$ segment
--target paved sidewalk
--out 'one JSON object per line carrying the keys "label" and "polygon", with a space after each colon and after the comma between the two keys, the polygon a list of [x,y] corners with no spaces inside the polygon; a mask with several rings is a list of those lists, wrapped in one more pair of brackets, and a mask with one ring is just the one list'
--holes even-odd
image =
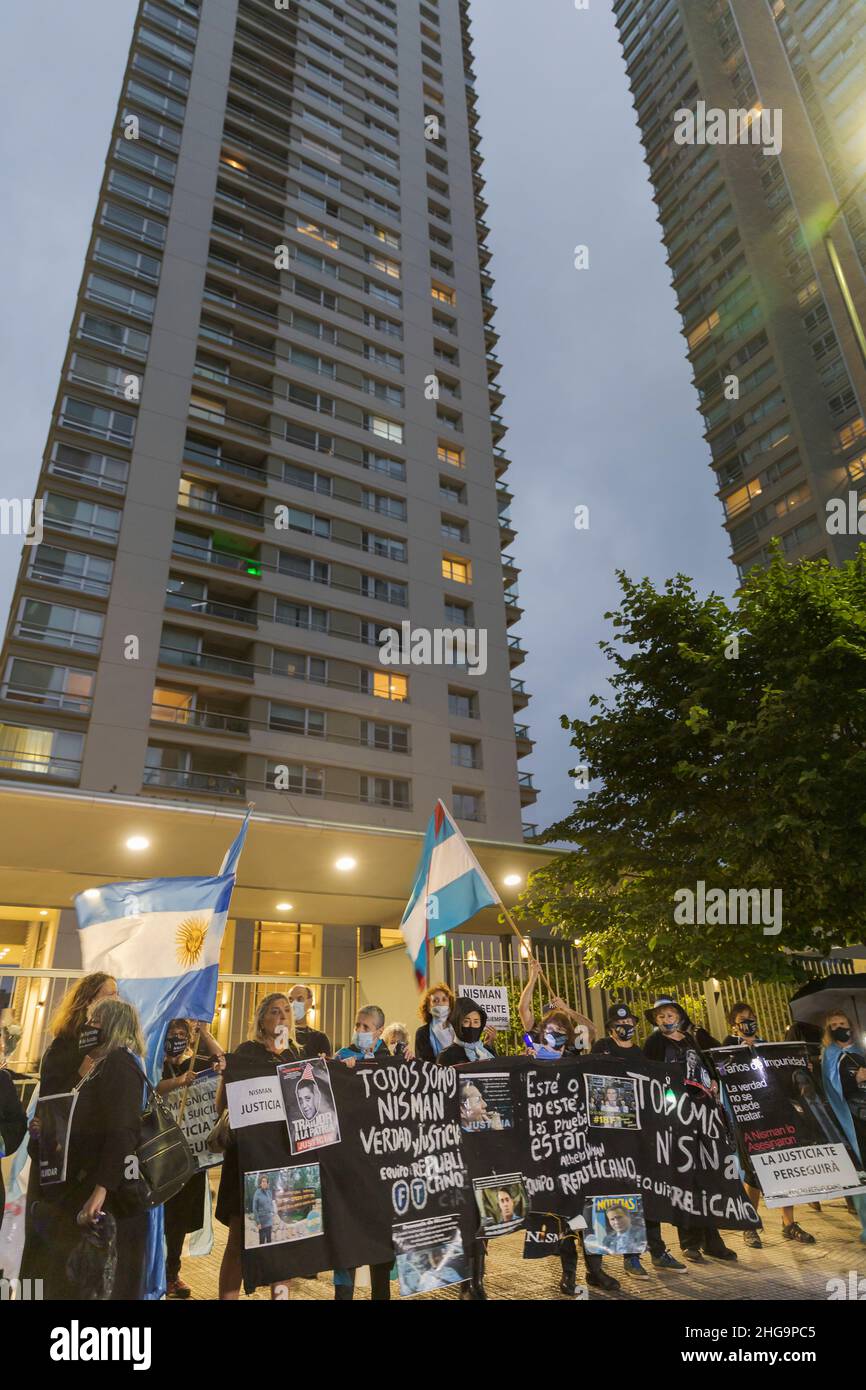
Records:
{"label": "paved sidewalk", "polygon": [[[824,1205],[821,1213],[798,1207],[796,1214],[804,1227],[817,1237],[815,1245],[805,1246],[781,1239],[781,1212],[760,1210],[765,1223],[763,1250],[747,1249],[739,1233],[726,1233],[725,1242],[738,1253],[737,1262],[723,1263],[708,1259],[704,1265],[690,1266],[685,1274],[658,1274],[644,1258],[650,1277],[641,1281],[622,1273],[622,1259],[608,1256],[603,1264],[607,1272],[622,1280],[620,1292],[611,1295],[591,1291],[591,1300],[617,1301],[678,1299],[691,1301],[780,1300],[828,1300],[828,1280],[841,1277],[847,1288],[850,1270],[866,1278],[866,1246],[859,1242],[860,1226],[840,1199]],[[490,1241],[485,1286],[490,1300],[564,1300],[559,1291],[559,1263],[556,1259],[522,1260],[523,1236],[518,1234]],[[219,1267],[225,1240],[225,1228],[215,1223],[215,1245],[210,1257],[183,1259],[182,1275],[197,1299],[216,1299]],[[291,1300],[333,1300],[333,1287],[329,1275],[323,1274],[312,1280],[293,1280],[289,1287]],[[458,1299],[456,1288],[420,1296],[425,1299]],[[662,1230],[674,1254],[678,1254],[675,1231],[666,1226]],[[267,1300],[270,1291],[260,1288],[252,1297]],[[356,1298],[368,1298],[368,1290],[357,1288]],[[391,1293],[399,1302],[395,1281]]]}

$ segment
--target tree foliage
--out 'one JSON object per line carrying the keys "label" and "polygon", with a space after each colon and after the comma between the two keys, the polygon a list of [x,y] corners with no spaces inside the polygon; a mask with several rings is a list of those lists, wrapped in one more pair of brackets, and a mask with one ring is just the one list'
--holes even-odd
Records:
{"label": "tree foliage", "polygon": [[[576,847],[533,876],[519,906],[522,917],[535,916],[562,935],[582,941],[597,983],[613,988],[627,984],[646,987],[681,978],[751,974],[764,981],[797,978],[789,953],[858,943],[866,930],[866,545],[856,559],[838,569],[821,560],[787,565],[778,549],[767,569],[752,569],[732,606],[715,594],[700,598],[689,578],[679,575],[659,591],[647,579],[637,584],[619,572],[623,602],[610,618],[615,639],[599,643],[611,665],[609,695],[592,697],[589,719],[561,719],[592,782],[570,816],[545,830],[542,841]],[[680,925],[674,921],[674,893],[698,883],[718,889],[782,889],[781,934],[765,935],[761,925]]]}

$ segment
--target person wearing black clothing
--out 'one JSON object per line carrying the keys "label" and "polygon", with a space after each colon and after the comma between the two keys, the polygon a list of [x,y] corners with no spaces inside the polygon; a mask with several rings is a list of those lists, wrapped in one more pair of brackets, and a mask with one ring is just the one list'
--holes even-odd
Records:
{"label": "person wearing black clothing", "polygon": [[[260,1062],[263,1073],[284,1063],[300,1059],[300,1051],[294,1039],[294,1014],[287,996],[280,993],[266,995],[258,1004],[249,1040],[227,1055],[225,1072],[217,1095],[217,1111],[221,1114],[227,1107],[225,1084],[232,1080],[236,1060]],[[218,1221],[230,1229],[221,1264],[219,1280],[219,1299],[224,1300],[238,1300],[241,1285],[244,1218],[241,1197],[241,1178],[237,1145],[232,1135],[225,1150],[215,1214]]]}
{"label": "person wearing black clothing", "polygon": [[[632,1008],[624,1003],[613,1003],[608,1010],[606,1020],[606,1037],[598,1039],[591,1049],[593,1054],[620,1058],[626,1061],[635,1060],[643,1055],[636,1038],[637,1020]],[[661,1223],[646,1219],[645,1224],[648,1248],[654,1268],[676,1272],[685,1272],[686,1266],[672,1256],[663,1239],[661,1232]],[[649,1277],[637,1253],[623,1256],[625,1271],[639,1278]]]}
{"label": "person wearing black clothing", "polygon": [[288,995],[295,1021],[295,1039],[303,1057],[310,1059],[320,1056],[332,1056],[332,1048],[330,1040],[326,1034],[309,1025],[309,1015],[315,1006],[311,988],[300,984],[292,987]]}
{"label": "person wearing black clothing", "polygon": [[[551,1013],[563,1014],[570,1020],[576,1031],[578,1026],[582,1028],[590,1046],[596,1039],[596,1028],[589,1018],[577,1011],[571,1009],[561,997],[552,998],[543,1011],[540,1019],[536,1021],[533,1003],[534,992],[541,977],[541,965],[533,956],[529,961],[528,979],[518,1001],[518,1013],[522,1024],[526,1032],[535,1036],[536,1025],[542,1035]],[[583,1049],[578,1047],[579,1053]]]}
{"label": "person wearing black clothing", "polygon": [[99,1225],[104,1213],[110,1213],[116,1224],[116,1269],[110,1300],[135,1301],[144,1298],[148,1217],[132,1196],[135,1178],[130,1160],[139,1148],[142,1113],[145,1101],[145,1077],[140,1060],[145,1050],[137,1014],[132,1004],[110,997],[93,1007],[80,1044],[87,1045],[92,1064],[78,1084],[78,1095],[69,1128],[65,1181],[43,1186],[38,1204],[50,1234],[46,1242],[44,1267],[40,1271],[46,1300],[74,1300],[82,1295],[66,1269],[69,1256],[81,1240],[82,1228]]}
{"label": "person wearing black clothing", "polygon": [[459,1066],[467,1063],[487,1060],[497,1055],[495,1043],[482,1041],[487,1023],[487,1011],[475,1000],[461,996],[456,999],[449,1021],[454,1032],[455,1042],[439,1053],[436,1059],[439,1065]]}
{"label": "person wearing black clothing", "polygon": [[[40,1065],[39,1096],[69,1093],[91,1066],[91,1059],[79,1049],[79,1036],[87,1024],[89,1012],[102,1000],[117,997],[116,979],[104,972],[95,972],[81,978],[62,1000],[50,1023],[53,1039],[43,1055]],[[40,1124],[35,1118],[30,1124],[28,1151],[31,1160],[28,1180],[25,1219],[25,1238],[21,1261],[20,1278],[40,1278],[40,1268],[47,1258],[42,1231],[32,1218],[40,1198],[38,1137]]]}
{"label": "person wearing black clothing", "polygon": [[[185,1235],[201,1228],[204,1217],[207,1175],[205,1169],[200,1169],[190,1178],[181,1191],[164,1204],[164,1229],[166,1245],[166,1298],[187,1299],[191,1291],[180,1277],[182,1251]],[[165,1056],[162,1077],[156,1088],[159,1095],[166,1096],[186,1087],[194,1075],[213,1068],[220,1059],[193,1051],[197,1035],[197,1028],[187,1019],[174,1019],[169,1022],[164,1045]]]}
{"label": "person wearing black clothing", "polygon": [[[22,1142],[27,1132],[26,1114],[16,1091],[12,1077],[4,1064],[0,1063],[0,1135],[4,1153],[8,1155],[13,1155]],[[1,1168],[0,1170],[0,1227],[2,1227],[5,1201],[5,1186]]]}
{"label": "person wearing black clothing", "polygon": [[[649,1060],[679,1064],[685,1068],[687,1082],[692,1078],[695,1084],[717,1097],[718,1087],[710,1061],[703,1055],[707,1049],[719,1046],[718,1042],[704,1029],[693,1024],[685,1010],[671,996],[661,995],[645,1013],[645,1017],[655,1030],[643,1045],[644,1054]],[[722,1261],[736,1261],[736,1252],[726,1247],[716,1226],[700,1224],[688,1216],[677,1228],[684,1256],[692,1263],[703,1263],[704,1253]]]}
{"label": "person wearing black clothing", "polygon": [[[752,1048],[766,1040],[759,1036],[757,1018],[751,1006],[746,1001],[733,1003],[728,1013],[728,1023],[731,1031],[722,1042],[722,1047],[746,1046]],[[801,1227],[794,1219],[794,1205],[782,1207],[782,1232],[785,1239],[805,1244],[815,1244],[815,1237]],[[743,1182],[750,1201],[757,1212],[761,1194],[761,1190],[752,1164],[747,1154],[740,1152],[740,1162],[745,1175]],[[757,1229],[749,1228],[743,1234],[744,1243],[751,1248],[762,1248],[762,1242]]]}

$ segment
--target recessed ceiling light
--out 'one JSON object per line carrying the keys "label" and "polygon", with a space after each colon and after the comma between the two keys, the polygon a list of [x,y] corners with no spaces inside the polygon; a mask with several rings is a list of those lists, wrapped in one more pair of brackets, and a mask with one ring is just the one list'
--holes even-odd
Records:
{"label": "recessed ceiling light", "polygon": [[43,909],[41,910],[40,911],[40,917],[44,917],[48,915],[48,910],[44,909]]}
{"label": "recessed ceiling light", "polygon": [[276,910],[281,911],[288,911],[292,909],[292,904],[288,902],[279,902],[276,906]]}
{"label": "recessed ceiling light", "polygon": [[91,888],[84,891],[83,896],[89,900],[97,899],[100,895],[100,890],[96,888]]}
{"label": "recessed ceiling light", "polygon": [[126,848],[132,851],[143,851],[150,847],[150,841],[145,837],[140,835],[136,835],[128,838],[126,842]]}
{"label": "recessed ceiling light", "polygon": [[520,884],[522,880],[520,875],[512,873],[507,875],[503,880],[504,885],[507,886],[512,887]]}
{"label": "recessed ceiling light", "polygon": [[335,866],[340,872],[348,872],[355,868],[357,863],[356,859],[350,856],[343,856],[336,861]]}

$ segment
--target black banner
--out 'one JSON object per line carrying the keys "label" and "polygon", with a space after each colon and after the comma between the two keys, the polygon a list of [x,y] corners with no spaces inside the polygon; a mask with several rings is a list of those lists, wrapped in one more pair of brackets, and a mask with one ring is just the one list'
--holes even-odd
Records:
{"label": "black banner", "polygon": [[633,1066],[617,1058],[591,1057],[554,1065],[524,1057],[497,1059],[458,1070],[396,1059],[349,1068],[336,1061],[328,1063],[329,1103],[336,1113],[327,1145],[294,1153],[277,1074],[261,1075],[261,1064],[231,1059],[227,1094],[239,1149],[245,1219],[244,1276],[246,1290],[298,1275],[393,1261],[396,1249],[402,1288],[424,1291],[442,1270],[446,1282],[465,1276],[466,1257],[477,1234],[493,1237],[517,1229],[540,1213],[560,1216],[564,1230],[580,1226],[587,1198],[639,1196],[647,1218],[677,1223],[685,1218],[740,1230],[758,1223],[742,1188],[724,1117],[713,1101],[685,1085],[684,1068],[640,1059]]}
{"label": "black banner", "polygon": [[835,1119],[817,1089],[810,1070],[806,1043],[766,1043],[711,1049],[711,1053],[725,1088],[745,1165],[754,1173],[769,1208],[853,1194],[865,1190],[858,1169]]}

